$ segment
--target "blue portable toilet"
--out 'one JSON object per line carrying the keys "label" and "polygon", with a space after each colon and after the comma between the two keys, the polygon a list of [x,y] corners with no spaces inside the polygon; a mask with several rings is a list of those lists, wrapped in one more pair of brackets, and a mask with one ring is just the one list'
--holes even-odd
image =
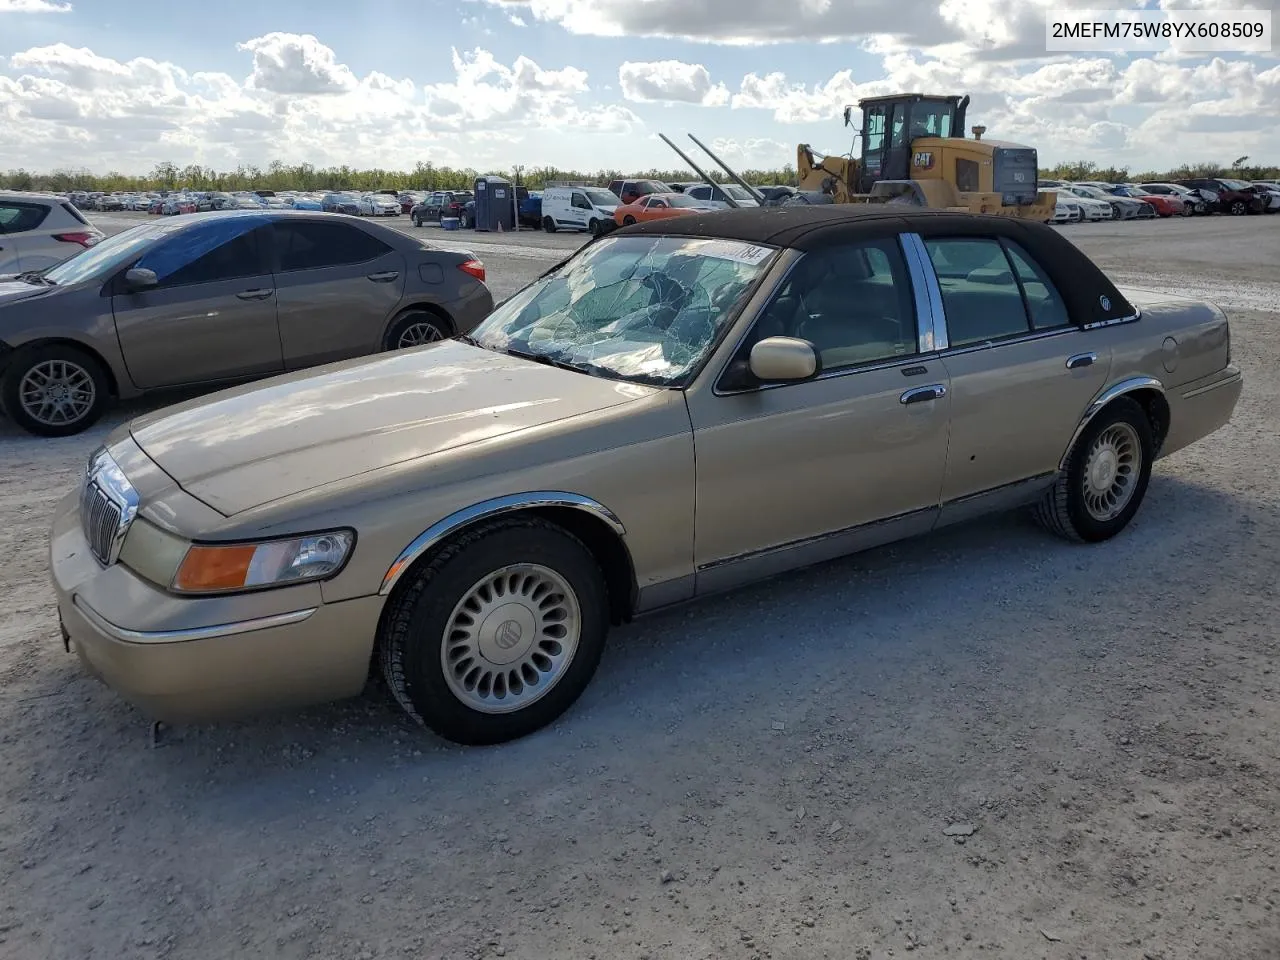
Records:
{"label": "blue portable toilet", "polygon": [[511,182],[502,177],[492,176],[483,176],[476,179],[474,184],[475,204],[475,230],[480,231],[515,231],[517,227],[514,193]]}

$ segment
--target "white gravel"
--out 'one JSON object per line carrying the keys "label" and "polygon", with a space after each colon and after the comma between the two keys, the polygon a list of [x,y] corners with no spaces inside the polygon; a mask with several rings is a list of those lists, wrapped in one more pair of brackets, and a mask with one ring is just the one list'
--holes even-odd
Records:
{"label": "white gravel", "polygon": [[[465,750],[440,743],[407,724],[383,695],[258,723],[173,730],[152,750],[144,719],[79,670],[60,645],[44,566],[48,512],[108,425],[67,441],[33,440],[0,423],[0,744],[0,959],[359,958],[771,958],[1006,957],[1260,960],[1280,955],[1279,796],[1280,469],[1276,273],[1280,219],[1260,218],[1075,228],[1069,235],[1119,275],[1160,289],[1211,293],[1232,314],[1234,351],[1248,381],[1235,422],[1215,436],[1158,464],[1146,504],[1129,532],[1105,546],[1075,547],[1050,538],[1020,516],[1001,517],[854,557],[619,630],[585,699],[553,729],[503,748]],[[490,250],[485,259],[499,284],[536,267]]]}

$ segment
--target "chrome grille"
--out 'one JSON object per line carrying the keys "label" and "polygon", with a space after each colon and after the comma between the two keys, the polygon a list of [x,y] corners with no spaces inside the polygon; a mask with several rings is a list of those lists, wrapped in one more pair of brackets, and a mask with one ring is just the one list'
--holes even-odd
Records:
{"label": "chrome grille", "polygon": [[82,529],[93,555],[105,566],[115,560],[114,552],[116,540],[121,524],[121,507],[111,499],[95,480],[88,480],[81,495],[80,509]]}

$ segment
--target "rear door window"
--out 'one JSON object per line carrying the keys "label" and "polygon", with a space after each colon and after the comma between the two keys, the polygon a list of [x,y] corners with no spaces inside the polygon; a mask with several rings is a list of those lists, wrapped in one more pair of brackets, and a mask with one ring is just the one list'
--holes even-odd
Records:
{"label": "rear door window", "polygon": [[275,230],[280,272],[287,272],[362,263],[373,260],[391,251],[391,247],[357,227],[342,223],[282,220],[275,223]]}
{"label": "rear door window", "polygon": [[926,246],[940,285],[950,345],[954,347],[972,345],[1029,333],[1030,326],[1020,284],[1001,244],[994,239],[957,238],[926,241]]}
{"label": "rear door window", "polygon": [[33,230],[40,226],[48,215],[49,209],[46,205],[7,201],[0,201],[0,233],[13,234]]}
{"label": "rear door window", "polygon": [[1014,267],[1016,276],[1023,290],[1032,326],[1036,330],[1051,329],[1070,325],[1071,321],[1063,298],[1041,267],[1016,243],[1005,240],[1006,251]]}

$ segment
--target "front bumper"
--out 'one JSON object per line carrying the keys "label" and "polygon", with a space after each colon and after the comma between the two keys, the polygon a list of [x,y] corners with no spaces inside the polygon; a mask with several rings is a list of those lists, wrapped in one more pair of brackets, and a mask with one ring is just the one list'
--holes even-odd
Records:
{"label": "front bumper", "polygon": [[325,605],[314,584],[234,597],[179,598],[160,590],[118,563],[103,568],[92,556],[80,528],[77,493],[71,493],[57,506],[50,538],[50,570],[65,642],[89,672],[155,719],[179,724],[226,720],[336,700],[360,694],[366,681],[383,598],[367,597]]}

